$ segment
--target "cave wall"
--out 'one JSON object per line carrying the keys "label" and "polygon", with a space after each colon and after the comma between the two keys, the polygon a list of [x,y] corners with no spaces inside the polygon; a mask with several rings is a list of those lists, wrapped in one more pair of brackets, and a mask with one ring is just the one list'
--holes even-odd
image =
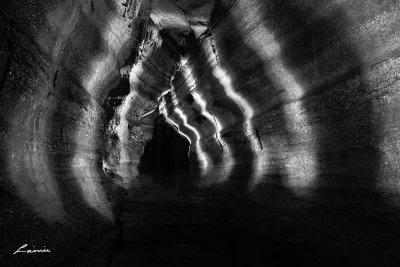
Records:
{"label": "cave wall", "polygon": [[[397,92],[398,32],[394,30],[399,24],[397,12],[390,1],[371,1],[366,5],[360,3],[327,1],[219,1],[214,9],[209,32],[198,39],[192,35],[187,42],[187,54],[181,64],[180,74],[175,76],[175,85],[180,105],[189,115],[189,120],[201,133],[201,151],[210,163],[208,169],[215,169],[215,165],[220,165],[223,155],[218,156],[218,142],[222,148],[220,155],[227,151],[233,156],[234,166],[224,170],[215,178],[205,175],[204,179],[216,182],[231,177],[240,188],[251,189],[261,183],[278,182],[299,194],[306,194],[325,187],[356,187],[363,190],[397,191],[397,160],[399,155],[395,122],[399,119],[395,103],[399,96]],[[189,91],[196,101],[187,101]],[[206,118],[200,106],[206,104]],[[244,170],[252,175],[242,175],[237,173]]]}
{"label": "cave wall", "polygon": [[[120,69],[136,48],[135,41],[140,21],[149,16],[147,4],[141,5],[141,1],[133,1],[124,5],[124,1],[77,1],[2,1],[0,5],[1,13],[0,29],[1,81],[1,171],[2,241],[2,264],[13,266],[28,264],[42,266],[54,264],[77,253],[102,245],[87,246],[86,242],[97,232],[109,228],[114,222],[120,205],[121,193],[118,180],[106,175],[102,165],[104,150],[105,114],[102,103],[120,78]],[[38,247],[47,246],[54,251],[50,257],[8,257],[9,251],[14,251],[24,243]]]}
{"label": "cave wall", "polygon": [[[192,142],[206,164],[201,165],[200,186],[206,190],[240,197],[233,213],[238,217],[233,236],[241,240],[235,249],[246,256],[234,258],[241,265],[255,266],[270,260],[265,250],[271,250],[278,255],[278,265],[287,260],[280,256],[287,252],[289,265],[294,265],[306,258],[318,261],[322,257],[337,266],[355,256],[357,264],[379,265],[386,260],[398,262],[399,232],[396,225],[399,218],[398,164],[399,160],[398,113],[399,23],[398,4],[391,1],[257,1],[216,1],[208,31],[198,38],[192,35],[187,38],[186,54],[182,58],[173,82],[176,106],[187,115],[187,123],[201,136]],[[299,252],[298,247],[305,247],[307,251]],[[357,250],[363,251],[358,258]]]}
{"label": "cave wall", "polygon": [[122,185],[126,190],[135,185],[135,178],[138,174],[138,166],[145,147],[146,143],[150,141],[153,135],[154,122],[159,114],[158,106],[159,104],[159,98],[163,92],[170,89],[170,82],[175,72],[176,64],[179,58],[179,52],[173,44],[167,40],[163,41],[157,28],[150,21],[146,29],[146,34],[139,47],[138,59],[130,65],[129,78],[130,93],[124,97],[120,105],[116,106],[114,114],[108,125],[106,132],[105,139],[107,155],[104,162],[108,172],[114,173],[122,178]]}
{"label": "cave wall", "polygon": [[[135,187],[138,166],[146,144],[153,138],[154,122],[159,115],[189,143],[191,173],[202,188],[247,192],[259,202],[289,213],[294,206],[313,206],[311,219],[330,221],[330,215],[317,216],[318,207],[325,205],[325,214],[332,214],[346,206],[343,218],[355,211],[367,220],[370,213],[384,221],[384,235],[389,233],[396,215],[387,216],[387,206],[397,215],[399,162],[398,109],[399,27],[398,2],[373,0],[363,3],[351,1],[243,1],[163,1],[76,0],[47,2],[43,0],[26,3],[22,1],[3,1],[0,5],[0,80],[1,172],[2,239],[7,241],[4,252],[17,248],[20,241],[26,239],[39,246],[45,244],[60,252],[49,257],[36,257],[36,265],[52,264],[73,255],[93,233],[105,229],[114,223],[123,188]],[[160,135],[154,142],[165,142],[165,135]],[[66,244],[75,242],[76,246],[60,249]]]}

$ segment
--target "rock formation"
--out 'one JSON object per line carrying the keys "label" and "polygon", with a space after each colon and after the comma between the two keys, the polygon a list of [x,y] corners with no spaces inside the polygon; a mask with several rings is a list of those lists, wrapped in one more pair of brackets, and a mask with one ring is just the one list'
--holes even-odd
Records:
{"label": "rock formation", "polygon": [[[118,221],[123,196],[144,190],[138,177],[144,173],[152,173],[155,182],[167,186],[174,175],[185,175],[189,189],[247,201],[238,213],[252,209],[254,222],[263,222],[265,213],[276,215],[277,225],[283,222],[292,230],[297,222],[300,229],[312,226],[319,235],[315,248],[328,240],[329,247],[360,247],[352,253],[337,256],[342,264],[350,256],[367,253],[366,261],[377,265],[383,258],[389,265],[400,262],[398,250],[400,235],[395,226],[399,217],[399,171],[400,147],[399,122],[400,2],[385,0],[356,1],[310,0],[91,0],[45,1],[3,0],[0,4],[0,115],[1,197],[0,234],[2,241],[0,260],[8,266],[51,266],[62,263],[67,266],[83,255],[104,250],[117,237],[118,229],[114,226]],[[51,247],[51,255],[13,257],[12,252],[25,243]],[[265,261],[251,259],[248,266],[264,266]],[[330,256],[316,253],[323,263]]]}

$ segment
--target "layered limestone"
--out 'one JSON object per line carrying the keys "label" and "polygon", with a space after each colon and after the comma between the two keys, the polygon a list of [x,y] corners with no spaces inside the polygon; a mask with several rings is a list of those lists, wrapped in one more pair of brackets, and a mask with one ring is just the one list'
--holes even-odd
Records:
{"label": "layered limestone", "polygon": [[[3,1],[0,5],[0,137],[2,226],[0,232],[8,244],[3,247],[6,251],[19,248],[22,239],[46,245],[61,253],[45,258],[38,257],[34,263],[40,266],[55,264],[73,255],[93,233],[111,227],[115,221],[123,191],[141,186],[137,180],[141,162],[148,167],[157,147],[170,150],[177,144],[175,158],[184,165],[189,161],[190,168],[179,166],[196,179],[193,187],[212,192],[232,192],[253,201],[269,214],[290,215],[291,223],[307,225],[309,221],[303,213],[309,212],[311,220],[331,224],[334,233],[340,233],[340,224],[352,237],[353,220],[367,221],[371,215],[383,225],[379,230],[382,236],[389,236],[399,204],[399,97],[398,82],[400,31],[399,2],[371,0],[366,4],[358,1],[242,0],[201,1],[145,0],[86,0],[38,1]],[[153,157],[163,163],[162,155],[173,155],[171,151]],[[64,244],[71,244],[80,239],[76,246],[63,250]],[[333,217],[339,209],[345,216]],[[264,218],[257,209],[255,218]],[[366,237],[372,228],[364,227]],[[6,265],[17,266],[11,259]]]}
{"label": "layered limestone", "polygon": [[1,3],[1,100],[1,163],[3,171],[1,175],[2,207],[4,211],[2,218],[2,238],[6,243],[3,247],[5,252],[15,250],[25,242],[37,247],[45,245],[55,252],[48,257],[24,258],[10,257],[10,262],[2,260],[3,264],[14,266],[26,264],[42,266],[55,264],[76,253],[92,249],[82,247],[94,232],[104,231],[114,223],[122,194],[117,180],[107,175],[103,170],[105,114],[102,104],[108,93],[120,78],[120,69],[136,48],[135,42],[141,20],[149,16],[148,3],[106,1],[6,1]]}
{"label": "layered limestone", "polygon": [[[193,35],[187,38],[187,54],[182,59],[182,66],[175,79],[178,101],[188,116],[188,120],[200,134],[204,157],[215,157],[219,146],[225,147],[223,154],[228,150],[235,165],[248,165],[247,175],[242,176],[241,186],[250,189],[260,183],[270,182],[269,177],[280,175],[285,186],[301,194],[335,184],[392,190],[397,179],[394,171],[398,165],[392,161],[397,155],[395,141],[392,137],[394,115],[390,108],[397,97],[395,91],[396,85],[397,43],[399,36],[397,32],[387,30],[398,27],[397,14],[389,4],[375,3],[372,7],[362,7],[355,3],[327,1],[323,3],[311,2],[306,4],[295,1],[233,1],[221,1],[214,10],[209,33],[200,38]],[[220,156],[210,161],[209,168],[221,161]],[[394,142],[389,145],[388,138]]]}

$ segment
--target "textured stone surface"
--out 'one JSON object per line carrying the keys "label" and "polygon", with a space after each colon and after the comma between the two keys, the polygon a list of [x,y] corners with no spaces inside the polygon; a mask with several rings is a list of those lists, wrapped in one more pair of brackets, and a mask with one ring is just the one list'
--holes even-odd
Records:
{"label": "textured stone surface", "polygon": [[[268,179],[268,174],[278,174],[284,176],[288,187],[294,190],[312,190],[336,181],[324,179],[323,175],[338,174],[349,176],[348,181],[362,186],[385,187],[390,179],[397,179],[396,175],[382,176],[377,173],[386,173],[388,154],[393,155],[393,151],[382,151],[380,130],[385,119],[384,108],[396,96],[389,92],[396,87],[396,81],[386,76],[394,77],[397,47],[393,45],[398,37],[397,31],[388,32],[388,28],[396,28],[399,22],[394,17],[392,6],[388,4],[371,2],[369,8],[362,8],[350,2],[336,3],[328,1],[324,3],[310,1],[306,3],[266,1],[238,1],[233,5],[221,3],[215,8],[211,34],[199,41],[192,36],[189,40],[185,65],[175,77],[178,97],[189,116],[189,120],[204,138],[201,146],[206,147],[208,142],[216,143],[210,134],[212,130],[211,117],[205,119],[195,102],[188,109],[187,93],[198,94],[205,100],[209,115],[213,115],[222,123],[221,139],[231,146],[233,157],[238,163],[252,158],[253,177],[248,185],[252,186]],[[377,85],[388,79],[387,87]],[[389,20],[381,21],[389,14],[393,14]],[[243,151],[251,152],[241,159],[239,155],[245,155]],[[382,104],[382,98],[386,98],[387,104]],[[214,155],[214,151],[204,153]]]}
{"label": "textured stone surface", "polygon": [[[124,17],[124,7],[119,1],[54,1],[50,4],[45,1],[2,1],[1,6],[2,49],[1,98],[1,156],[2,214],[1,227],[2,245],[1,262],[7,266],[30,265],[44,266],[53,265],[77,254],[93,249],[87,245],[90,236],[111,227],[115,219],[122,193],[117,181],[106,175],[102,169],[105,114],[101,104],[118,77],[120,68],[133,49],[140,19]],[[50,256],[25,257],[13,257],[12,252],[25,243],[38,248],[45,245],[53,250]]]}
{"label": "textured stone surface", "polygon": [[[144,265],[157,264],[186,252],[189,256],[169,263],[186,266],[214,261],[229,266],[259,266],[301,263],[332,264],[360,263],[396,265],[400,261],[398,250],[400,235],[396,226],[399,215],[399,89],[399,5],[396,1],[272,0],[203,1],[157,0],[84,0],[38,1],[4,1],[0,3],[0,143],[1,188],[0,261],[8,266],[42,266],[59,264],[67,266],[101,265],[112,261],[117,266],[134,260]],[[51,255],[10,257],[13,251],[24,243],[52,247]],[[112,244],[117,232],[115,225],[124,191],[129,193],[122,216],[121,252],[113,253]],[[172,241],[156,248],[159,257],[149,262],[148,238],[156,242],[164,239]],[[148,256],[128,255],[130,250],[138,250]],[[138,176],[139,171],[152,174]],[[195,231],[192,241],[187,235]],[[213,243],[214,233],[219,239]]]}

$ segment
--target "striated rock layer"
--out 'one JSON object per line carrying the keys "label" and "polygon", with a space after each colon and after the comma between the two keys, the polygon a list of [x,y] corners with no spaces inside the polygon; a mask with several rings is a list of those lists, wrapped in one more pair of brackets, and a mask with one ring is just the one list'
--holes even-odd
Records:
{"label": "striated rock layer", "polygon": [[[149,16],[149,5],[137,1],[124,6],[122,1],[107,1],[5,1],[1,3],[1,65],[1,158],[2,168],[1,179],[2,231],[2,263],[8,266],[24,265],[37,266],[53,265],[77,253],[88,250],[87,241],[95,233],[109,228],[114,223],[122,193],[117,179],[111,179],[103,170],[105,115],[102,105],[110,90],[120,80],[120,69],[137,47],[136,40],[141,19]],[[26,256],[12,257],[12,252],[25,243],[36,248],[46,246],[52,250],[51,256],[30,257]],[[96,246],[102,246],[100,241]]]}
{"label": "striated rock layer", "polygon": [[[1,202],[2,208],[0,236],[3,241],[0,261],[9,266],[71,264],[70,258],[89,257],[91,251],[103,252],[115,236],[115,225],[124,191],[134,192],[144,184],[138,178],[139,172],[151,172],[159,178],[166,169],[171,176],[183,172],[190,188],[204,200],[211,191],[210,203],[233,198],[240,204],[237,211],[231,206],[233,216],[249,215],[249,222],[240,221],[240,226],[255,234],[265,233],[273,242],[305,245],[304,236],[318,236],[315,247],[328,243],[340,251],[353,246],[371,255],[366,261],[389,258],[398,263],[398,253],[381,243],[399,244],[400,238],[395,223],[399,217],[399,141],[398,82],[400,31],[399,4],[394,1],[370,1],[363,3],[354,1],[242,0],[199,1],[129,0],[38,1],[3,1],[0,5],[0,112]],[[23,243],[53,248],[51,256],[25,257],[9,257]],[[295,233],[294,226],[315,231],[283,240],[273,233],[282,223]],[[166,210],[173,209],[182,200],[161,196],[172,203]],[[145,198],[146,205],[157,204],[157,195]],[[104,263],[107,252],[95,259]],[[244,250],[258,251],[255,243]],[[165,177],[154,181],[170,185]],[[109,233],[97,241],[99,231]],[[268,220],[269,232],[262,226]],[[201,206],[210,207],[206,201]],[[182,201],[194,201],[185,197]]]}
{"label": "striated rock layer", "polygon": [[[373,3],[367,7],[361,7],[357,4],[345,2],[339,4],[328,1],[320,3],[310,1],[306,4],[294,1],[237,1],[226,3],[220,1],[215,8],[209,31],[200,38],[191,35],[187,41],[187,52],[180,62],[182,66],[175,77],[174,81],[179,104],[188,116],[188,121],[200,134],[200,146],[210,167],[220,164],[224,154],[230,153],[229,161],[236,165],[250,165],[245,180],[239,181],[241,187],[252,188],[263,182],[270,182],[269,175],[279,175],[284,185],[299,194],[306,193],[325,186],[357,186],[391,191],[397,182],[396,165],[392,160],[399,154],[394,149],[396,142],[392,135],[394,118],[391,102],[396,100],[396,70],[398,32],[387,30],[396,28],[399,22],[392,6],[384,3]],[[218,145],[222,148],[219,154]]]}

